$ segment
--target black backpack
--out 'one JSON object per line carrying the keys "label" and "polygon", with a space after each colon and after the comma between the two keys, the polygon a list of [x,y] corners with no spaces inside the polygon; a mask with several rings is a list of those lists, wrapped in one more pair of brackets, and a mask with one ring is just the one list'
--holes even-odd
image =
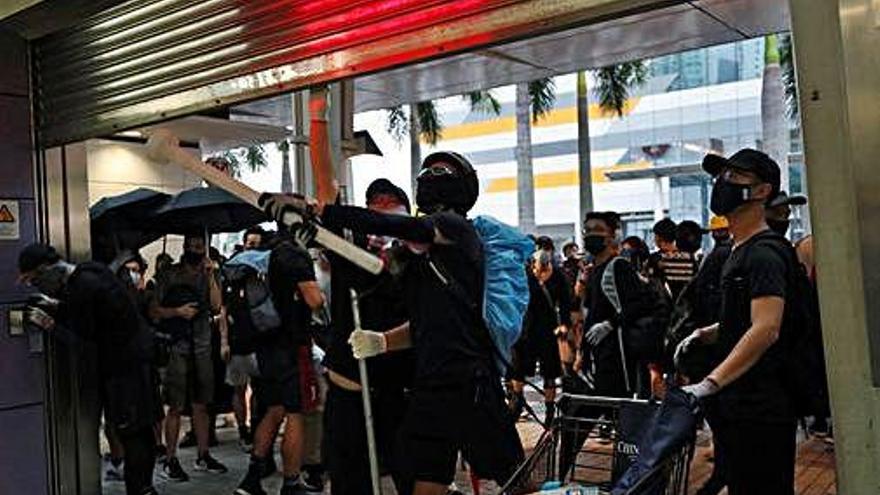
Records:
{"label": "black backpack", "polygon": [[787,265],[787,291],[789,295],[786,301],[783,332],[780,336],[780,341],[784,347],[783,378],[794,400],[796,414],[800,417],[816,416],[825,418],[829,413],[829,402],[825,359],[818,299],[818,294],[810,281],[805,269],[798,259],[795,249],[787,239],[776,234],[767,234],[752,246],[762,245],[772,249],[782,256]]}

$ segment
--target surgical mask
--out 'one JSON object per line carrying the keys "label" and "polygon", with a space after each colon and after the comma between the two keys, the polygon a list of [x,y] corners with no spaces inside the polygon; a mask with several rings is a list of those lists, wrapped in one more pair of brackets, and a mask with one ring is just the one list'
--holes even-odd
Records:
{"label": "surgical mask", "polygon": [[204,258],[204,254],[188,250],[183,253],[182,257],[182,261],[187,264],[192,265],[197,265],[201,263]]}
{"label": "surgical mask", "polygon": [[138,271],[134,270],[129,270],[129,275],[131,279],[133,285],[138,286],[141,280],[141,275]]}
{"label": "surgical mask", "polygon": [[784,220],[768,219],[767,222],[768,225],[772,230],[780,235],[785,236],[790,228],[790,220]]}
{"label": "surgical mask", "polygon": [[588,235],[584,237],[584,246],[585,250],[594,256],[598,255],[606,249],[606,245],[605,236],[599,235]]}
{"label": "surgical mask", "polygon": [[59,298],[66,284],[68,277],[75,267],[72,265],[63,261],[59,261],[51,265],[41,267],[31,282],[31,284],[35,287],[42,293],[50,297]]}
{"label": "surgical mask", "polygon": [[751,200],[751,192],[752,184],[735,184],[719,178],[715,183],[712,190],[710,208],[715,215],[727,215]]}

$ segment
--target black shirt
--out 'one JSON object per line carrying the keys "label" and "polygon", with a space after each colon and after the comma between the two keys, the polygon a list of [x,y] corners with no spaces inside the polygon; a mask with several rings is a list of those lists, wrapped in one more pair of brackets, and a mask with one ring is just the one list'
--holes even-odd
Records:
{"label": "black shirt", "polygon": [[[722,276],[722,296],[719,337],[716,347],[717,351],[716,365],[723,361],[751,326],[751,303],[753,299],[769,296],[786,298],[791,292],[787,286],[787,265],[785,259],[772,247],[760,244],[760,240],[776,236],[768,230],[753,237],[734,249],[724,266]],[[780,339],[771,346],[751,369],[738,379],[727,386],[717,396],[718,411],[724,417],[731,420],[778,421],[790,421],[794,416],[793,404],[782,379],[783,355],[783,345]],[[786,321],[784,317],[780,335],[787,335]]]}
{"label": "black shirt", "polygon": [[271,333],[262,343],[287,348],[310,344],[310,337],[308,330],[312,312],[299,292],[298,283],[316,281],[313,262],[308,252],[287,241],[283,241],[273,248],[270,256],[268,280],[273,302],[281,320],[280,331]]}
{"label": "black shirt", "polygon": [[[358,364],[354,358],[348,341],[354,326],[351,293],[352,287],[358,294],[361,325],[363,329],[382,332],[390,330],[406,322],[408,315],[402,280],[386,272],[374,275],[358,267],[346,259],[328,250],[327,256],[331,266],[330,290],[331,312],[330,338],[324,361],[326,367],[352,381],[360,383]],[[411,349],[382,355],[367,360],[371,388],[397,389],[409,386],[412,380],[414,365],[414,356]],[[407,256],[407,248],[400,246],[384,252],[385,256],[397,259]],[[364,233],[352,232],[354,243],[362,247],[367,245]],[[341,227],[325,221],[324,226],[339,235],[344,233]]]}
{"label": "black shirt", "polygon": [[[585,322],[585,332],[595,324],[608,321],[615,325],[631,323],[650,312],[656,301],[647,284],[642,281],[629,262],[621,260],[614,264],[616,287],[623,311],[623,321],[619,318],[616,310],[602,290],[602,279],[609,264],[610,260],[593,268],[588,277],[585,298],[585,305],[588,311]],[[593,359],[596,388],[599,395],[622,396],[627,394],[617,334],[610,334],[597,347],[590,349]],[[630,373],[630,383],[634,386],[634,375]],[[627,363],[631,368],[633,363]]]}
{"label": "black shirt", "polygon": [[542,285],[529,269],[528,279],[529,283],[530,297],[523,325],[523,334],[527,341],[535,345],[541,346],[549,344],[556,345],[554,331],[559,325],[571,326],[572,294],[565,275],[555,266],[552,274],[548,280]]}
{"label": "black shirt", "polygon": [[[477,232],[468,220],[454,213],[443,213],[418,218],[376,213],[362,208],[332,205],[324,207],[323,217],[326,222],[367,233],[392,236],[396,238],[429,245],[427,253],[416,257],[407,264],[401,275],[416,354],[415,387],[467,382],[472,379],[475,367],[491,367],[493,355],[489,336],[477,308],[482,307],[483,273],[483,260],[482,245]],[[471,307],[445,287],[428,262],[433,261],[435,266],[447,277],[456,281],[475,308]],[[435,229],[448,239],[449,243],[434,243]]]}

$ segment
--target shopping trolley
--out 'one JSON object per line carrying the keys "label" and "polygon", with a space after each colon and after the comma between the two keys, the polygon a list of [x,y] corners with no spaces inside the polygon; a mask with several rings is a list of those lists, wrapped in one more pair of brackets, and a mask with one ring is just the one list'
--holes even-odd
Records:
{"label": "shopping trolley", "polygon": [[[612,485],[629,467],[637,456],[639,439],[660,404],[654,401],[579,395],[564,393],[559,399],[559,416],[551,427],[542,434],[532,452],[503,486],[500,493],[507,495],[518,495],[536,493],[549,482],[557,481],[563,484],[598,488],[599,493],[609,493]],[[686,495],[690,463],[694,450],[694,436],[643,476],[625,495]]]}

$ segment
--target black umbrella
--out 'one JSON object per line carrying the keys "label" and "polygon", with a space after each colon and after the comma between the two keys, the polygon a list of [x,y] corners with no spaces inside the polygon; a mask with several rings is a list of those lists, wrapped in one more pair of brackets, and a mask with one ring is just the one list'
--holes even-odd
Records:
{"label": "black umbrella", "polygon": [[266,214],[261,210],[223,190],[215,187],[198,187],[183,191],[174,196],[153,214],[149,222],[154,229],[170,234],[184,234],[196,232],[216,233],[221,232],[236,232],[268,220]]}
{"label": "black umbrella", "polygon": [[124,249],[135,250],[161,237],[162,232],[150,228],[150,217],[171,197],[167,194],[147,188],[139,188],[120,195],[102,198],[90,208],[92,248],[95,259],[113,258],[116,252]]}

